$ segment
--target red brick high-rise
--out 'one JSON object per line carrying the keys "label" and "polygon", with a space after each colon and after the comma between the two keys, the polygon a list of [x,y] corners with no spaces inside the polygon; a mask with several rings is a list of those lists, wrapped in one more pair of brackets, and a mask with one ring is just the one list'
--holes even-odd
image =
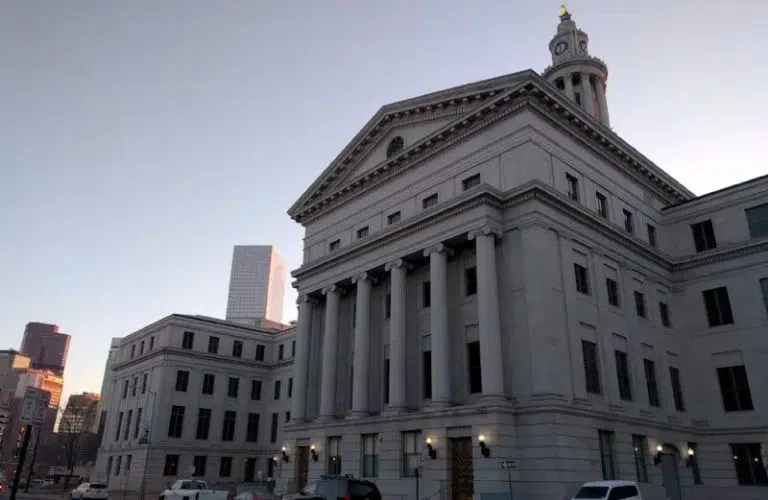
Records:
{"label": "red brick high-rise", "polygon": [[35,322],[31,322],[26,325],[21,347],[21,352],[29,357],[33,368],[53,371],[57,375],[62,376],[65,368],[71,338],[69,334],[60,333],[58,325]]}

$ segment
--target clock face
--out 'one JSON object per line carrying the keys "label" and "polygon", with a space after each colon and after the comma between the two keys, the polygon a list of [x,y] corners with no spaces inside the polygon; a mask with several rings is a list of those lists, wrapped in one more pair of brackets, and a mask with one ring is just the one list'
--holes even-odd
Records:
{"label": "clock face", "polygon": [[560,41],[555,47],[555,55],[559,55],[563,53],[567,50],[568,47],[568,43],[564,41]]}

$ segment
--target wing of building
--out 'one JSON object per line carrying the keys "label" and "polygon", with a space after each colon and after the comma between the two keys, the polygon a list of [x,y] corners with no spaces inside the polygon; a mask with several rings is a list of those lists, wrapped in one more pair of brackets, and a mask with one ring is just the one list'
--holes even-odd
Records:
{"label": "wing of building", "polygon": [[768,425],[768,387],[766,295],[768,287],[768,176],[698,198],[611,130],[606,93],[607,65],[589,54],[588,39],[565,11],[550,45],[552,64],[541,74],[528,70],[383,106],[288,211],[305,229],[304,262],[294,274],[300,298],[292,421],[283,444],[296,459],[282,469],[282,480],[289,492],[328,471],[375,479],[386,498],[430,497],[470,498],[514,493],[514,498],[564,498],[586,481],[620,478],[637,480],[647,498],[752,499],[764,492]]}

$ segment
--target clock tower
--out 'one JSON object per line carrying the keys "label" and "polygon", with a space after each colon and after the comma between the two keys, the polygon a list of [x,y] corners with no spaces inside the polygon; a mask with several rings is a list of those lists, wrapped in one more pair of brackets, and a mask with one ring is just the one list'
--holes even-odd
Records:
{"label": "clock tower", "polygon": [[566,7],[562,6],[560,20],[556,33],[550,42],[549,47],[552,57],[552,65],[544,70],[543,75],[548,81],[564,92],[569,99],[573,101],[596,120],[610,128],[610,124],[606,96],[606,85],[608,74],[607,67],[603,61],[595,57],[589,55],[588,48],[589,39],[587,34],[577,27]]}

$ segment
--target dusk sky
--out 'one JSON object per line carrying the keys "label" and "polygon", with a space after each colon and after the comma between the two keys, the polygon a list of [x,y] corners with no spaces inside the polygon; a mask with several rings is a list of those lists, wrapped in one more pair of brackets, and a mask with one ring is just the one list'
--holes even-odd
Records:
{"label": "dusk sky", "polygon": [[[382,104],[528,68],[541,71],[551,62],[547,46],[557,26],[560,2],[548,0],[4,0],[0,8],[0,349],[19,348],[25,323],[32,321],[57,323],[72,339],[64,392],[99,391],[110,337],[124,336],[173,312],[224,317],[233,244],[274,244],[293,270],[301,264],[303,230],[285,214],[289,207]],[[577,24],[590,35],[590,52],[609,65],[608,100],[612,125],[617,133],[698,195],[767,173],[765,155],[768,67],[766,61],[768,3],[754,0],[639,0],[575,0],[567,4]],[[293,289],[285,301],[285,321],[296,318]]]}

